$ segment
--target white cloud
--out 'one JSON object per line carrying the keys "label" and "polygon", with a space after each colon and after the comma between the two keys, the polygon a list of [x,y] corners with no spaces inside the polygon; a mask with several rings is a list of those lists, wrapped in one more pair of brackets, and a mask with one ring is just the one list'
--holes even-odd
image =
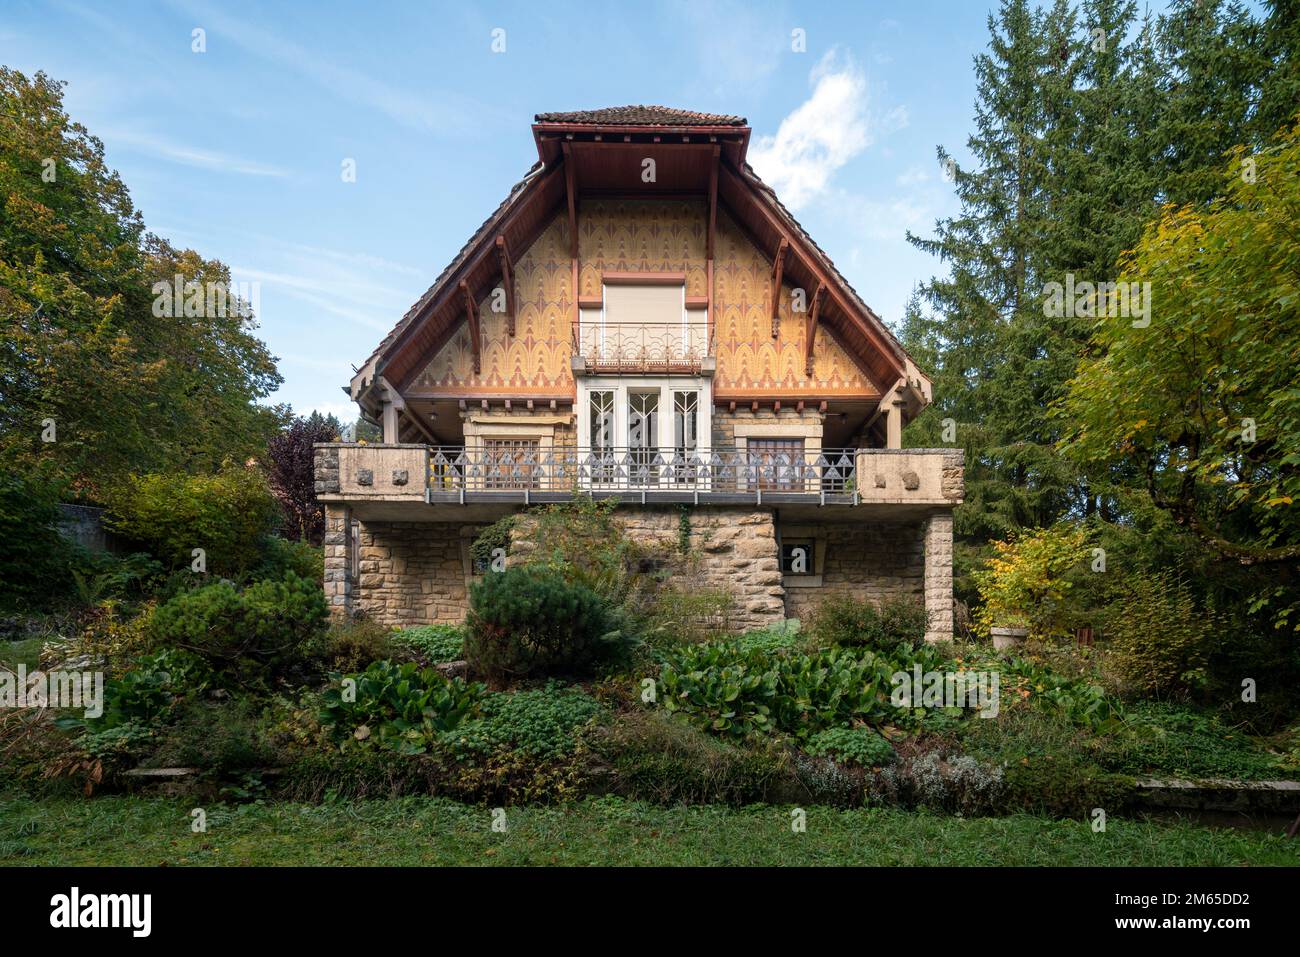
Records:
{"label": "white cloud", "polygon": [[890,132],[908,124],[906,111],[901,105],[881,115],[872,109],[866,74],[847,56],[832,48],[809,74],[813,89],[810,97],[783,119],[775,135],[759,137],[749,151],[750,162],[761,177],[775,189],[787,206],[798,210],[826,191],[835,172],[870,146],[880,134]]}
{"label": "white cloud", "polygon": [[167,137],[122,130],[101,130],[99,136],[110,148],[115,145],[125,145],[141,153],[158,157],[192,167],[236,174],[269,177],[285,177],[291,174],[282,168],[214,151],[169,142]]}

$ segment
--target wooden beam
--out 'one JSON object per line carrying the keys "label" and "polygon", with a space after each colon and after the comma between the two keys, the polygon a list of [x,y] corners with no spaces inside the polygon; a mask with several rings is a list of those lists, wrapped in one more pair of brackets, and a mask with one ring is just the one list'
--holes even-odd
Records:
{"label": "wooden beam", "polygon": [[710,167],[709,196],[709,214],[706,245],[706,258],[711,261],[714,257],[714,243],[716,227],[716,218],[720,153],[720,147],[713,146],[713,161]]}
{"label": "wooden beam", "polygon": [[826,284],[819,283],[809,310],[805,328],[805,374],[809,376],[813,375],[813,363],[814,347],[819,310],[826,291]]}
{"label": "wooden beam", "polygon": [[431,430],[427,428],[421,420],[419,413],[408,406],[404,411],[404,420],[409,421],[431,444],[435,445],[439,444]]}
{"label": "wooden beam", "polygon": [[774,339],[778,337],[780,325],[780,299],[784,270],[785,259],[789,248],[788,239],[782,238],[773,261],[773,267],[771,291],[771,305],[772,335]]}
{"label": "wooden beam", "polygon": [[473,295],[466,281],[462,280],[459,284],[464,300],[472,350],[474,371],[476,375],[481,373],[481,349],[478,308]]}
{"label": "wooden beam", "polygon": [[508,243],[504,235],[497,235],[495,242],[502,278],[503,287],[505,292],[507,321],[507,333],[508,337],[514,337],[516,332],[515,315],[515,299],[511,257]]}
{"label": "wooden beam", "polygon": [[570,144],[566,142],[562,145],[564,160],[569,229],[570,235],[570,256],[576,261],[578,254],[577,216],[576,211],[577,194],[576,175]]}

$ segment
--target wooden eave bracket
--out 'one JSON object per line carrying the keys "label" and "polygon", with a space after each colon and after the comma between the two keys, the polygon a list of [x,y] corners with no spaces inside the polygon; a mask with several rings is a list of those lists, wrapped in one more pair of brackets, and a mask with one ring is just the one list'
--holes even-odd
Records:
{"label": "wooden eave bracket", "polygon": [[826,290],[825,284],[819,283],[811,304],[806,322],[805,341],[805,374],[809,376],[813,375],[813,366],[814,346],[819,312]]}
{"label": "wooden eave bracket", "polygon": [[473,360],[474,374],[481,374],[481,350],[478,309],[472,293],[466,281],[462,280],[459,285],[464,298],[467,322],[469,327]]}
{"label": "wooden eave bracket", "polygon": [[498,235],[495,240],[495,245],[499,261],[506,302],[507,336],[514,337],[516,333],[516,321],[515,298],[511,258],[508,243],[503,235]]}
{"label": "wooden eave bracket", "polygon": [[772,338],[777,338],[779,334],[780,320],[780,299],[784,270],[784,262],[789,249],[789,242],[787,238],[782,238],[773,260],[772,284],[771,289],[771,304]]}

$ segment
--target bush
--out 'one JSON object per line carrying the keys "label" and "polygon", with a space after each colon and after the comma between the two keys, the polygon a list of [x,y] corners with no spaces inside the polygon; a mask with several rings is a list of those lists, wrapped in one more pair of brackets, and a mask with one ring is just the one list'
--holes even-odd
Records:
{"label": "bush", "polygon": [[118,600],[105,600],[87,612],[80,632],[63,654],[67,657],[87,656],[93,661],[101,661],[110,669],[115,671],[125,667],[130,660],[156,649],[156,637],[149,626],[156,607],[153,603],[146,603],[134,616]]}
{"label": "bush", "polygon": [[551,681],[544,688],[507,693],[490,693],[481,701],[478,716],[462,722],[455,730],[442,736],[443,743],[457,756],[484,755],[502,751],[517,751],[531,757],[547,759],[560,757],[572,751],[578,731],[601,711],[599,703],[579,688],[571,688]]}
{"label": "bush", "polygon": [[268,536],[278,516],[278,506],[260,470],[250,467],[228,465],[215,475],[151,474],[133,477],[111,495],[107,527],[131,540],[145,545],[153,554],[173,567],[190,566],[194,548],[204,548],[208,572],[238,579],[246,575],[262,558]]}
{"label": "bush", "polygon": [[440,663],[464,659],[466,632],[465,626],[443,624],[436,624],[403,629],[391,635],[395,644],[411,651],[426,663]]}
{"label": "bush", "polygon": [[594,591],[583,584],[567,581],[561,572],[544,566],[514,566],[501,573],[489,573],[471,587],[469,627],[465,651],[472,668],[495,682],[534,676],[587,674],[603,663],[616,659],[626,648],[626,642],[615,629],[608,604]]}
{"label": "bush", "polygon": [[663,711],[644,711],[621,714],[618,721],[597,730],[593,735],[593,747],[610,770],[609,790],[625,797],[665,804],[723,803],[737,805],[792,798],[797,784],[787,750],[765,742],[759,747],[746,747],[713,738],[685,721]]}
{"label": "bush", "polygon": [[892,763],[896,757],[895,751],[888,741],[874,729],[866,727],[836,727],[815,733],[808,738],[804,748],[808,754],[816,756],[831,756],[837,759],[866,767],[880,766]]}
{"label": "bush", "polygon": [[810,623],[810,631],[815,643],[822,647],[863,647],[889,655],[917,648],[924,639],[928,619],[923,604],[916,600],[903,597],[888,598],[878,605],[843,594],[835,594],[827,597],[816,610]]}
{"label": "bush", "polygon": [[924,750],[904,757],[867,777],[867,799],[869,803],[919,807],[971,816],[998,813],[1004,809],[1004,795],[1007,785],[1002,768],[986,764],[968,755],[945,755],[939,750]]}
{"label": "bush", "polygon": [[1218,627],[1214,616],[1198,610],[1185,584],[1166,571],[1131,577],[1128,593],[1117,604],[1109,631],[1109,664],[1127,692],[1133,695],[1160,698],[1183,696],[1207,684],[1207,659]]}
{"label": "bush", "polygon": [[181,594],[158,607],[148,627],[158,644],[177,646],[195,652],[219,670],[244,683],[281,672],[304,659],[323,628],[329,612],[320,586],[289,573],[283,581],[261,581],[241,591],[227,581],[217,582]]}
{"label": "bush", "polygon": [[263,557],[252,573],[251,578],[255,580],[281,580],[291,572],[301,578],[311,581],[322,582],[324,574],[324,556],[322,547],[312,545],[305,541],[290,541],[277,536],[272,536],[265,540]]}
{"label": "bush", "polygon": [[5,584],[0,590],[0,612],[48,610],[60,602],[68,592],[75,549],[58,531],[60,487],[37,476],[29,477],[5,469],[0,471],[0,578]]}
{"label": "bush", "polygon": [[156,748],[144,764],[151,767],[192,767],[223,776],[276,763],[277,755],[265,732],[260,708],[246,697],[220,702],[189,699],[178,707],[174,721],[158,735]]}
{"label": "bush", "polygon": [[364,670],[372,663],[394,657],[397,649],[394,633],[388,628],[366,618],[355,618],[350,620],[332,624],[313,645],[313,656],[321,659],[327,671],[356,672]]}
{"label": "bush", "polygon": [[364,672],[348,676],[355,684],[354,695],[344,695],[341,675],[332,675],[333,686],[323,694],[321,720],[331,731],[335,742],[345,747],[374,745],[408,754],[426,753],[441,732],[453,730],[477,707],[483,691],[483,685],[466,683],[458,678],[447,678],[435,669],[421,669],[410,663],[399,665],[386,660],[372,663]]}
{"label": "bush", "polygon": [[70,718],[68,725],[83,725],[94,733],[132,723],[147,724],[166,716],[179,699],[188,694],[201,690],[210,681],[210,672],[204,662],[195,655],[180,649],[166,649],[137,659],[132,668],[120,677],[107,681],[104,688],[103,712],[99,717],[83,719]]}
{"label": "bush", "polygon": [[1075,622],[1076,612],[1072,601],[1074,584],[1072,573],[1086,562],[1089,554],[1087,530],[1069,523],[1063,523],[1052,528],[1027,531],[1013,541],[993,541],[996,554],[989,560],[987,568],[972,574],[983,604],[975,616],[980,632],[987,637],[990,628],[1022,621],[1028,625],[1031,637],[1042,639],[1067,636]]}

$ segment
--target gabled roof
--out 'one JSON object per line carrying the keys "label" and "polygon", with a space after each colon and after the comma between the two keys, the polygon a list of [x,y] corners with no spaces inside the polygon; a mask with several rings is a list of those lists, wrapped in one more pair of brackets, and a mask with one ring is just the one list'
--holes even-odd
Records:
{"label": "gabled roof", "polygon": [[738,116],[703,113],[676,109],[654,105],[629,105],[581,111],[540,113],[535,116],[535,123],[553,123],[571,125],[624,125],[678,127],[701,126],[726,126],[743,127],[748,125],[746,119]]}
{"label": "gabled roof", "polygon": [[[617,129],[624,144],[636,139],[648,150],[691,150],[696,157],[701,149],[720,149],[718,196],[754,244],[771,259],[781,238],[789,238],[793,255],[785,270],[786,281],[812,289],[824,281],[830,290],[828,307],[821,313],[854,353],[865,361],[886,390],[901,378],[917,409],[929,400],[929,380],[920,372],[890,330],[867,305],[769,186],[763,183],[744,159],[750,131],[743,118],[649,106],[629,106],[587,111],[537,114],[534,130],[542,160],[534,165],[372,353],[351,381],[350,395],[371,412],[376,402],[373,387],[381,375],[397,388],[418,371],[417,365],[451,335],[465,316],[458,290],[464,281],[476,298],[497,281],[495,238],[503,235],[516,256],[526,250],[564,202],[567,193],[564,143],[571,144],[575,156],[616,145],[612,136],[602,143],[601,130]],[[636,126],[715,131],[717,136],[682,135],[679,140],[635,133]]]}

